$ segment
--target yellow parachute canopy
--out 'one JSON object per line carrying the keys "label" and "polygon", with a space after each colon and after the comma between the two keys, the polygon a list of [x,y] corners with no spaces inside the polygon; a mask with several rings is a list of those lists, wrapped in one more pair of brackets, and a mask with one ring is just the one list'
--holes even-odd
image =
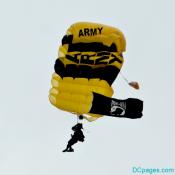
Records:
{"label": "yellow parachute canopy", "polygon": [[58,57],[55,63],[55,71],[52,76],[52,87],[49,93],[49,99],[51,103],[59,109],[77,114],[77,115],[84,114],[91,116],[90,120],[94,120],[102,116],[103,114],[96,112],[92,112],[93,105],[94,101],[94,94],[99,94],[106,97],[112,97],[113,93],[113,90],[111,86],[113,82],[117,76],[123,64],[124,60],[122,54],[125,50],[126,44],[125,38],[123,34],[119,29],[109,26],[101,24],[96,23],[82,22],[71,25],[66,34],[63,38],[61,46],[59,48]]}

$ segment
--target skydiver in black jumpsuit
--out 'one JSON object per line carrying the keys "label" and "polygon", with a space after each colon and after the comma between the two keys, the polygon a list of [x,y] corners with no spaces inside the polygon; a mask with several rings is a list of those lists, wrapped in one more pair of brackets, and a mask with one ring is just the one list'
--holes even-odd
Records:
{"label": "skydiver in black jumpsuit", "polygon": [[68,142],[67,146],[65,150],[62,151],[65,152],[74,152],[74,148],[73,150],[72,145],[73,145],[79,141],[82,142],[84,142],[84,139],[85,137],[81,129],[83,129],[83,127],[81,123],[77,123],[76,125],[72,127],[72,129],[74,132],[73,136],[71,133],[71,138]]}

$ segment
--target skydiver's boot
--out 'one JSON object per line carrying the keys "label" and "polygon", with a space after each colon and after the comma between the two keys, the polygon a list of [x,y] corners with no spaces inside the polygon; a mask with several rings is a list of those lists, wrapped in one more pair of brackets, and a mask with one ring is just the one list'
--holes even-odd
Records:
{"label": "skydiver's boot", "polygon": [[69,148],[68,145],[65,150],[61,151],[64,152],[68,152]]}
{"label": "skydiver's boot", "polygon": [[66,151],[69,152],[74,152],[74,149],[72,147],[68,147],[70,148]]}
{"label": "skydiver's boot", "polygon": [[71,147],[67,147],[66,149],[61,152],[74,152],[74,149]]}
{"label": "skydiver's boot", "polygon": [[68,151],[67,147],[66,149],[61,152],[68,152]]}

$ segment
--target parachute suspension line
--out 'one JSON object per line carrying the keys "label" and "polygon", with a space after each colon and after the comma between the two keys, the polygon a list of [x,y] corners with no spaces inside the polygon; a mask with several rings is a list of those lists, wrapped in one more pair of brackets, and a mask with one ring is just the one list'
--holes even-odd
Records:
{"label": "parachute suspension line", "polygon": [[83,115],[79,114],[75,114],[77,115],[77,122],[78,124],[80,120],[83,120]]}
{"label": "parachute suspension line", "polygon": [[[80,114],[73,112],[69,112],[72,114],[76,115],[77,117],[77,125],[79,122],[80,118]],[[82,117],[81,119],[83,119]]]}
{"label": "parachute suspension line", "polygon": [[129,83],[128,79],[124,76],[122,72],[120,70],[120,73],[122,77],[127,83],[128,85]]}
{"label": "parachute suspension line", "polygon": [[79,115],[77,115],[77,125],[79,122]]}
{"label": "parachute suspension line", "polygon": [[120,73],[122,77],[127,83],[128,85],[137,90],[139,90],[140,86],[139,88],[139,83],[135,81],[133,81],[129,82],[127,78],[125,77],[121,71],[120,72]]}

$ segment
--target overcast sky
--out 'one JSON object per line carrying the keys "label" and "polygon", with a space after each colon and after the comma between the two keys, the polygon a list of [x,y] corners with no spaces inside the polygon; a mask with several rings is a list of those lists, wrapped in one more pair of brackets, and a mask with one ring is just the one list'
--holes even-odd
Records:
{"label": "overcast sky", "polygon": [[[174,107],[175,87],[175,51],[175,19],[175,4],[174,0],[90,0],[86,1],[76,0],[63,1],[57,0],[0,0],[0,100],[0,175],[68,175],[72,174],[79,175],[133,175],[132,167],[155,168],[175,168],[175,129],[174,125],[175,121]],[[57,109],[48,102],[48,92],[51,86],[50,84],[51,76],[54,71],[54,64],[61,39],[69,26],[78,21],[84,21],[97,22],[117,27],[122,30],[126,37],[127,45],[126,53],[124,53],[125,61],[122,71],[129,80],[135,80],[139,82],[141,87],[140,92],[130,88],[120,75],[113,85],[115,92],[114,97],[122,99],[133,97],[144,100],[144,114],[142,119],[136,120],[113,118],[106,116],[92,123],[84,122],[85,133],[85,142],[74,145],[75,153],[62,153],[70,137],[71,131],[71,127],[76,123],[76,119],[72,114],[61,111]]]}

